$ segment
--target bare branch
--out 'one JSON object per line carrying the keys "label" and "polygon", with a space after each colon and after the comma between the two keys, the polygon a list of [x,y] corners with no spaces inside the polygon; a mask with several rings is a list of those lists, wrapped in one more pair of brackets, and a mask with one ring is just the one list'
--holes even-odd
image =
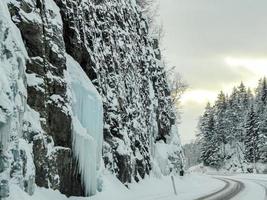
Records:
{"label": "bare branch", "polygon": [[172,103],[175,108],[177,112],[177,120],[179,124],[180,122],[181,108],[180,101],[182,96],[187,89],[188,88],[188,84],[184,81],[181,75],[176,71],[176,67],[173,67],[167,71],[168,80],[169,82],[169,86],[171,93],[171,95]]}

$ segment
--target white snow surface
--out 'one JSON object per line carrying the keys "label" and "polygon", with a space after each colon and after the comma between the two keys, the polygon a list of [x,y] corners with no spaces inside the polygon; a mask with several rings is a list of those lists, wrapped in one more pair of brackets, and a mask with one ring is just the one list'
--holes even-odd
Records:
{"label": "white snow surface", "polygon": [[242,192],[235,196],[232,200],[251,200],[255,199],[260,200],[266,200],[266,196],[264,195],[267,195],[266,191],[267,187],[267,175],[265,174],[232,174],[234,175],[229,175],[228,178],[235,180],[241,181],[244,184],[245,188]]}
{"label": "white snow surface", "polygon": [[98,175],[101,168],[102,149],[103,137],[103,111],[102,100],[99,94],[81,67],[71,56],[66,54],[67,74],[68,79],[71,86],[72,108],[73,116],[73,143],[75,156],[78,162],[79,170],[81,174],[85,189],[86,195],[94,195],[97,189]]}
{"label": "white snow surface", "polygon": [[208,167],[206,167],[201,164],[190,168],[188,171],[192,176],[208,174],[211,177],[228,178],[234,180],[241,181],[244,185],[244,190],[234,197],[232,200],[250,200],[254,199],[261,200],[266,200],[267,179],[267,175],[265,174],[251,174],[235,173],[232,171],[223,170],[218,170]]}
{"label": "white snow surface", "polygon": [[221,188],[224,187],[224,183],[206,176],[190,175],[183,177],[175,177],[175,181],[178,194],[178,196],[175,196],[172,185],[171,178],[170,176],[163,176],[162,178],[148,177],[144,180],[138,183],[134,183],[130,184],[128,189],[121,183],[112,175],[107,172],[103,177],[104,183],[103,188],[103,192],[98,193],[94,196],[90,197],[72,197],[68,198],[57,191],[54,191],[50,189],[38,188],[33,196],[30,196],[20,190],[17,186],[11,187],[11,195],[7,200],[18,200],[16,199],[24,200],[138,200],[191,200],[196,198],[207,194],[216,191]]}
{"label": "white snow surface", "polygon": [[[202,165],[204,164],[198,164],[200,165],[193,166],[188,169],[188,173],[193,174],[203,174],[214,175],[219,174],[224,175],[241,174],[243,173],[241,169],[242,168],[236,167],[236,168],[237,169],[233,170],[234,168],[233,168],[230,170],[224,167],[218,170],[214,168],[206,166]],[[265,164],[260,163],[256,163],[256,169],[259,174],[264,174],[265,171],[267,171],[267,165]],[[253,164],[245,163],[243,165],[243,170],[244,168],[246,172],[247,170],[245,169],[249,168],[253,168]]]}

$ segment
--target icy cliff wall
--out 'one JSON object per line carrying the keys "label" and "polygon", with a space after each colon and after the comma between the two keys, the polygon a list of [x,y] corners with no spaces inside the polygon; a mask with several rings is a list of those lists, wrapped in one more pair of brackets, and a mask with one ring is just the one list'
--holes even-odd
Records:
{"label": "icy cliff wall", "polygon": [[29,122],[25,114],[29,112],[26,102],[27,95],[26,86],[26,77],[25,73],[27,53],[21,38],[20,32],[11,20],[7,5],[1,1],[0,4],[0,79],[0,199],[8,196],[9,192],[9,182],[11,182],[19,185],[31,195],[34,191],[33,183],[34,185],[35,169],[33,163],[31,152],[31,147],[26,141],[24,136],[26,125]]}
{"label": "icy cliff wall", "polygon": [[63,27],[64,39],[67,52],[80,63],[81,66],[96,86],[103,99],[104,113],[104,146],[103,155],[105,166],[115,173],[122,182],[126,183],[131,182],[132,178],[136,180],[142,178],[151,171],[152,157],[154,147],[152,146],[158,141],[168,142],[167,138],[171,133],[172,126],[175,124],[175,118],[170,101],[170,95],[166,80],[166,76],[161,62],[161,58],[157,40],[153,39],[149,34],[148,28],[146,20],[141,11],[134,1],[127,0],[79,1],[66,0],[64,1],[56,0],[57,5],[59,6],[64,26]]}
{"label": "icy cliff wall", "polygon": [[[34,165],[36,169],[35,183],[39,186],[56,189],[67,195],[84,195],[84,191],[80,175],[76,168],[76,161],[73,155],[72,146],[72,128],[71,105],[71,98],[68,92],[68,88],[65,75],[66,68],[65,47],[63,36],[63,26],[58,7],[53,0],[37,1],[32,0],[14,1],[7,1],[12,19],[19,29],[23,42],[28,54],[28,58],[26,64],[27,90],[28,95],[27,104],[40,116],[37,120],[40,124],[41,130],[35,129],[30,129],[25,133],[28,142],[32,145]],[[36,125],[34,121],[31,126]]]}
{"label": "icy cliff wall", "polygon": [[[56,189],[67,195],[86,195],[95,193],[97,176],[93,172],[100,170],[100,159],[104,160],[105,167],[116,175],[125,184],[142,179],[154,169],[160,173],[168,174],[180,163],[180,144],[175,128],[175,116],[171,103],[169,90],[157,40],[150,36],[146,20],[138,6],[134,0],[7,0],[1,1],[4,6],[8,6],[13,23],[18,27],[23,45],[27,52],[25,58],[24,66],[27,83],[25,82],[27,101],[24,106],[25,123],[18,122],[19,126],[25,125],[22,134],[25,141],[30,150],[27,157],[34,162],[35,176],[35,182],[38,186]],[[84,81],[80,83],[70,76],[75,72],[79,72]],[[102,112],[102,104],[100,98],[103,102],[103,127],[100,121]],[[101,136],[102,130],[104,138],[102,147]],[[96,113],[96,118],[92,118],[92,113]],[[88,88],[83,84],[88,81]]]}

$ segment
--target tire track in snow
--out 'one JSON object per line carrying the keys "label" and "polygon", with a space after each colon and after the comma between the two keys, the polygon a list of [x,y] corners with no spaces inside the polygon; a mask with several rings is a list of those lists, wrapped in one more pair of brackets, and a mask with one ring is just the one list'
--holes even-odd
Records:
{"label": "tire track in snow", "polygon": [[[267,180],[253,179],[246,178],[242,178],[242,179],[252,181],[260,186],[264,188],[265,192],[265,196],[264,200],[267,200]],[[263,182],[266,184],[261,183]]]}
{"label": "tire track in snow", "polygon": [[222,181],[226,183],[226,185],[221,189],[215,192],[205,196],[201,197],[195,200],[229,200],[236,196],[239,193],[245,188],[244,183],[240,182],[241,181],[234,180],[227,178],[215,178]]}
{"label": "tire track in snow", "polygon": [[[261,183],[259,183],[260,181],[259,182],[255,181],[255,183],[261,186],[265,189],[265,199],[263,200],[267,200],[267,186]],[[264,182],[266,182],[265,180]]]}

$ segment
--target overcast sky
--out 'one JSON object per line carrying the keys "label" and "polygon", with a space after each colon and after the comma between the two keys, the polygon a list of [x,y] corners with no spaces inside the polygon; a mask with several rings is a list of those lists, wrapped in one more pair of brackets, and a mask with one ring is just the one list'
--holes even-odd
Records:
{"label": "overcast sky", "polygon": [[203,109],[208,101],[213,102],[220,90],[227,92],[235,85],[239,84],[242,81],[254,89],[258,79],[267,74],[267,0],[159,0],[160,18],[164,26],[165,34],[162,42],[163,54],[169,65],[176,66],[179,71],[190,86],[189,90],[185,94],[182,99],[183,109],[183,121],[180,127],[180,132],[183,143],[187,143],[194,138],[198,117],[203,113]]}

